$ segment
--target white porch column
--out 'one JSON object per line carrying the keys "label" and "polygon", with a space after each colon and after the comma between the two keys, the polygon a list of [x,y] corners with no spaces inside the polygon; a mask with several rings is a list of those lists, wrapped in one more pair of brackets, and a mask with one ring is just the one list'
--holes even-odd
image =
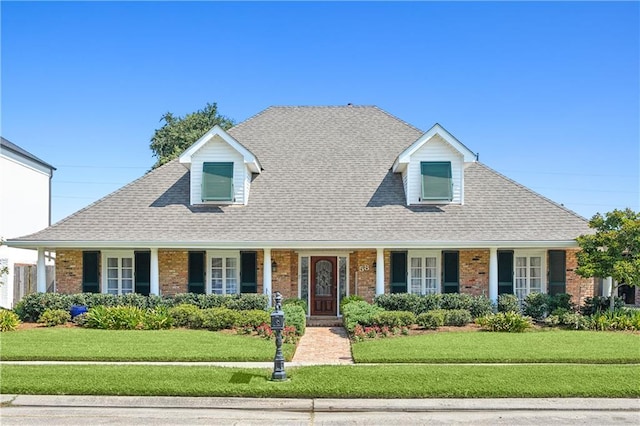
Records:
{"label": "white porch column", "polygon": [[384,294],[384,281],[385,273],[384,256],[384,252],[383,248],[376,248],[376,252],[377,256],[376,261],[376,295]]}
{"label": "white porch column", "polygon": [[609,297],[611,295],[611,291],[613,283],[612,277],[608,277],[604,279],[603,278],[602,294],[601,296]]}
{"label": "white porch column", "polygon": [[497,303],[498,295],[498,263],[497,248],[493,247],[495,248],[490,248],[489,269],[489,298],[493,303]]}
{"label": "white porch column", "polygon": [[37,292],[41,293],[45,293],[47,289],[46,276],[45,255],[44,248],[38,248],[37,251]]}
{"label": "white porch column", "polygon": [[270,248],[264,248],[263,273],[263,294],[268,295],[268,306],[271,307],[272,305],[272,296],[271,298],[272,290],[272,271],[271,267],[272,261]]}
{"label": "white porch column", "polygon": [[156,295],[160,295],[159,282],[159,272],[158,249],[156,248],[151,248],[150,251],[150,294]]}

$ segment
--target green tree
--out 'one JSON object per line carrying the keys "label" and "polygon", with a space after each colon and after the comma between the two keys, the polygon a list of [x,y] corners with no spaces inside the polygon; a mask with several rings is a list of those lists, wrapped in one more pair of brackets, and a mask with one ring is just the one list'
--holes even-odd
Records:
{"label": "green tree", "polygon": [[607,213],[603,217],[599,212],[589,222],[590,228],[595,229],[595,233],[590,235],[583,235],[577,238],[577,242],[582,250],[577,253],[578,266],[575,272],[584,277],[612,277],[615,282],[611,288],[611,309],[613,310],[616,291],[619,284],[626,284],[630,286],[640,286],[640,214],[629,209],[621,210],[616,210]]}
{"label": "green tree", "polygon": [[164,164],[177,157],[185,150],[195,142],[214,126],[217,124],[225,130],[229,129],[235,124],[233,120],[218,113],[217,103],[207,103],[204,108],[189,114],[183,117],[175,116],[170,112],[168,112],[162,116],[160,121],[165,123],[160,128],[155,130],[153,137],[151,139],[150,147],[157,160],[153,167],[154,169]]}

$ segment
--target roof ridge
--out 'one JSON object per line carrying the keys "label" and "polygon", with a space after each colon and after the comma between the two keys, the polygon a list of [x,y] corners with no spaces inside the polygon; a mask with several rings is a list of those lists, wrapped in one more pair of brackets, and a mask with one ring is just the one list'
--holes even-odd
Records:
{"label": "roof ridge", "polygon": [[547,197],[525,186],[495,170],[490,167],[479,161],[477,161],[471,164],[476,164],[481,167],[492,173],[498,177],[511,183],[517,186],[535,196],[569,213],[577,218],[582,220],[588,223],[588,219],[587,219],[570,209],[559,203],[554,201]]}
{"label": "roof ridge", "polygon": [[[373,107],[391,118],[423,134],[426,132],[422,130],[413,125],[412,124],[405,121],[383,109],[379,107],[374,105]],[[411,143],[412,143],[416,141],[412,141]]]}
{"label": "roof ridge", "polygon": [[[60,225],[75,217],[90,208],[103,202],[119,193],[129,187],[140,181],[157,173],[168,165],[173,163],[179,161],[179,158],[176,158],[168,162],[155,169],[150,170],[138,178],[108,194],[79,210],[51,225],[45,229]],[[34,235],[45,230],[40,231],[29,235]]]}

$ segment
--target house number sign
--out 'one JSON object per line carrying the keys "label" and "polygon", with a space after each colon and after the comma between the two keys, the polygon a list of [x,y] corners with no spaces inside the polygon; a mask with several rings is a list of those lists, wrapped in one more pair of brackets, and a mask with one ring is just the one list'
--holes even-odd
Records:
{"label": "house number sign", "polygon": [[363,265],[362,264],[359,268],[359,270],[360,272],[367,271],[370,269],[369,265],[367,264]]}

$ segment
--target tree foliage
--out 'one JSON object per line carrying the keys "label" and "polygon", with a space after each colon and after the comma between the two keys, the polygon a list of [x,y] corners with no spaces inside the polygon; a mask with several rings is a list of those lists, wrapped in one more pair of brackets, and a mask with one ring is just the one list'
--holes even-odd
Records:
{"label": "tree foliage", "polygon": [[195,142],[214,126],[217,124],[225,130],[229,129],[235,124],[233,120],[218,113],[217,103],[207,103],[205,107],[192,113],[188,114],[183,117],[176,116],[170,112],[165,113],[160,119],[165,122],[160,128],[155,130],[153,137],[151,139],[150,148],[157,160],[153,167],[156,168],[179,156],[185,150]]}
{"label": "tree foliage", "polygon": [[[607,213],[603,216],[598,213],[589,221],[590,228],[595,229],[595,233],[590,235],[583,235],[577,238],[577,242],[582,250],[577,255],[578,265],[576,273],[584,277],[611,277],[619,284],[626,284],[630,286],[640,286],[640,214],[629,209],[621,210],[616,210]],[[614,283],[611,289],[611,298],[613,302],[614,291],[617,287]]]}

